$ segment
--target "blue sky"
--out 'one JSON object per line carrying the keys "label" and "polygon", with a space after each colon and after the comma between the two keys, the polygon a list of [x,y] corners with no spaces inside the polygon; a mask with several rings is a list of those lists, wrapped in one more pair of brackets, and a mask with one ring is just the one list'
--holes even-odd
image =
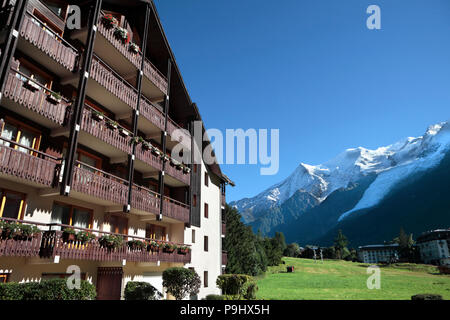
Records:
{"label": "blue sky", "polygon": [[[253,196],[287,177],[300,163],[317,164],[322,163],[348,148],[360,146],[371,148],[390,144],[404,137],[423,135],[428,125],[450,119],[450,1],[446,0],[341,0],[282,0],[278,1],[244,0],[155,0],[161,20],[192,100],[197,103],[207,128],[228,129],[275,128],[280,130],[280,169],[278,175],[261,177],[258,165],[223,165],[222,169],[237,183],[236,188],[227,188],[227,201]],[[381,8],[381,30],[367,30],[366,25],[366,8],[374,3]]]}

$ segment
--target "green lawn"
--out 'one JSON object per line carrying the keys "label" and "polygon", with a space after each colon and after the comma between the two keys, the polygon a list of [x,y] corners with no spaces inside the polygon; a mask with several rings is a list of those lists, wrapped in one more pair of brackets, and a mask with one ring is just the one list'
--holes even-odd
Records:
{"label": "green lawn", "polygon": [[[257,299],[290,300],[299,300],[303,299],[314,300],[330,300],[343,299],[348,300],[369,299],[409,300],[413,294],[428,293],[440,294],[446,299],[450,299],[450,275],[438,275],[439,272],[435,266],[408,264],[398,264],[391,266],[381,267],[381,289],[368,290],[366,283],[370,274],[366,273],[367,264],[356,263],[343,261],[325,260],[323,264],[319,261],[315,264],[314,260],[291,258],[282,258],[287,264],[274,267],[270,267],[266,275],[258,279],[258,288]],[[286,273],[286,268],[289,264],[295,267],[295,273]]]}

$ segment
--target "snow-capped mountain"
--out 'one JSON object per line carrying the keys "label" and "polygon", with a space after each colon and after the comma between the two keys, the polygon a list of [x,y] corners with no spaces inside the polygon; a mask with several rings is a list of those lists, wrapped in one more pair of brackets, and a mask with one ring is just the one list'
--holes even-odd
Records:
{"label": "snow-capped mountain", "polygon": [[[418,172],[424,171],[439,164],[450,148],[450,122],[443,122],[429,127],[424,135],[416,138],[410,137],[385,147],[381,147],[375,150],[371,150],[361,147],[348,149],[326,163],[318,165],[309,165],[301,163],[293,173],[288,178],[264,191],[253,198],[247,198],[231,203],[242,214],[244,222],[257,225],[259,220],[268,218],[274,208],[279,208],[289,199],[299,192],[306,193],[315,198],[320,205],[331,194],[337,190],[344,189],[371,175],[375,177],[355,206],[343,212],[339,212],[337,222],[343,220],[353,213],[361,209],[372,207],[382,200],[398,182]],[[279,221],[283,223],[287,221]]]}

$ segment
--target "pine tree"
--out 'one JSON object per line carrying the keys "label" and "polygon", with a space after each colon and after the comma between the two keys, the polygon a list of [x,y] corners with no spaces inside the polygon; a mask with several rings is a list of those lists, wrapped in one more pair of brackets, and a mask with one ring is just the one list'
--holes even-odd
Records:
{"label": "pine tree", "polygon": [[348,241],[347,237],[343,234],[341,229],[339,229],[338,232],[337,236],[334,241],[334,245],[336,252],[337,257],[338,259],[342,259],[344,254],[344,252],[346,252],[347,246],[349,242]]}

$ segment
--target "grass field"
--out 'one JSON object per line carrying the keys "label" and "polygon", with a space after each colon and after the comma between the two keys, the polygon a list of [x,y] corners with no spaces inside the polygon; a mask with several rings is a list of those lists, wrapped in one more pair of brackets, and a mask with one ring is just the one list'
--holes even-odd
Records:
{"label": "grass field", "polygon": [[[371,274],[366,274],[367,264],[343,261],[325,260],[322,264],[319,260],[316,264],[314,260],[291,258],[283,258],[286,264],[269,268],[268,272],[262,277],[258,278],[258,288],[257,299],[290,300],[299,300],[303,299],[314,300],[370,300],[374,299],[391,300],[410,300],[412,295],[423,293],[441,294],[445,300],[450,299],[450,275],[440,275],[436,267],[427,265],[401,264],[381,267],[381,289],[368,290],[366,283],[368,278]],[[286,273],[286,266],[295,266],[295,273]]]}

